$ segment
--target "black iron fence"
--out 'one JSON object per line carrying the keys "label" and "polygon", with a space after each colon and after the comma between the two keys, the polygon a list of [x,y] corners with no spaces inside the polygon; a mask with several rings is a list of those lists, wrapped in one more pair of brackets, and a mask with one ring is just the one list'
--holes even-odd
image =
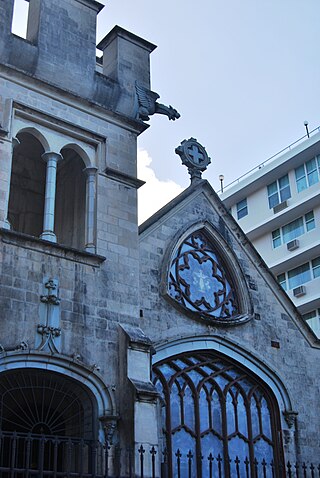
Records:
{"label": "black iron fence", "polygon": [[135,449],[122,449],[96,441],[72,438],[4,432],[0,432],[0,478],[201,478],[320,478],[320,464],[302,463],[294,463],[278,464],[264,459],[251,462],[248,458],[242,459],[238,457],[226,460],[220,455],[215,456],[212,452],[207,456],[196,457],[191,451],[185,453],[178,450],[170,457],[166,451],[160,452],[154,447],[139,446]]}

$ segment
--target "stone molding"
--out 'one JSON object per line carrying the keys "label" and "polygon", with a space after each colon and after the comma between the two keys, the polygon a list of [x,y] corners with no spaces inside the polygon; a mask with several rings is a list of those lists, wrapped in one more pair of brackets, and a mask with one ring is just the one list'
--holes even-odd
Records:
{"label": "stone molding", "polygon": [[106,257],[88,252],[83,250],[80,250],[55,243],[48,241],[22,233],[2,228],[0,228],[0,238],[3,243],[9,244],[49,255],[95,267],[99,267],[106,259]]}
{"label": "stone molding", "polygon": [[100,175],[106,176],[108,178],[114,180],[131,187],[138,189],[145,184],[145,181],[140,180],[134,177],[108,167],[104,170],[104,174],[100,173]]}

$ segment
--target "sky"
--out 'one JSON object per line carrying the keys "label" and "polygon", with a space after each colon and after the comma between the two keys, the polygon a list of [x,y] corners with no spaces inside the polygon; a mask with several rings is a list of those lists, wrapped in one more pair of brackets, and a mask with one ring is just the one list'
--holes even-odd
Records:
{"label": "sky", "polygon": [[157,49],[151,55],[151,88],[160,95],[160,102],[171,105],[179,111],[182,117],[174,122],[161,115],[151,116],[149,129],[139,137],[138,170],[139,178],[148,181],[139,191],[139,221],[143,220],[190,184],[187,171],[174,151],[182,140],[194,137],[204,146],[212,161],[203,178],[207,179],[216,191],[220,189],[219,175],[224,174],[224,186],[232,182],[305,134],[304,120],[309,121],[309,131],[320,126],[320,61],[318,54],[320,39],[320,0],[222,0],[145,0],[101,0],[105,7],[98,16],[97,41],[101,40],[116,24],[157,45]]}

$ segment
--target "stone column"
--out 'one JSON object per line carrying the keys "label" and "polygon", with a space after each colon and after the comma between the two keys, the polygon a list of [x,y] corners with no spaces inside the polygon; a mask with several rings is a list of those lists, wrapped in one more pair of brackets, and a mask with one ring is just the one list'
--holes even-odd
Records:
{"label": "stone column", "polygon": [[58,161],[62,159],[61,154],[53,152],[46,152],[41,156],[47,164],[46,174],[45,197],[44,213],[43,228],[43,232],[40,237],[43,239],[53,242],[56,242],[56,236],[54,232],[55,199],[56,193],[56,183],[57,165]]}
{"label": "stone column", "polygon": [[96,188],[96,179],[97,167],[88,167],[83,170],[86,174],[86,228],[85,235],[86,233],[85,242],[85,250],[92,253],[96,253],[95,241],[95,222]]}

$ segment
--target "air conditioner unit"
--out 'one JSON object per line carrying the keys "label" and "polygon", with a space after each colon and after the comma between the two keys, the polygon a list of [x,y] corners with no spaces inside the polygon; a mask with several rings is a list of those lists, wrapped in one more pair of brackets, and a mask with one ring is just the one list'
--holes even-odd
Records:
{"label": "air conditioner unit", "polygon": [[298,248],[299,248],[299,240],[295,239],[287,243],[287,247],[288,251],[293,251]]}
{"label": "air conditioner unit", "polygon": [[300,297],[306,294],[306,287],[304,286],[300,286],[298,287],[293,289],[293,293],[294,297]]}
{"label": "air conditioner unit", "polygon": [[275,206],[273,209],[274,214],[275,214],[288,207],[287,201],[286,200],[282,202]]}

